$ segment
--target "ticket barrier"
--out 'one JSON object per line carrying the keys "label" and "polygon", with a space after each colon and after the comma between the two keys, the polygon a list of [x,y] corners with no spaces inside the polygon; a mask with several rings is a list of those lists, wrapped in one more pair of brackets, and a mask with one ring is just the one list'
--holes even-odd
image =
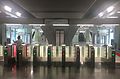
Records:
{"label": "ticket barrier", "polygon": [[115,67],[116,61],[116,54],[115,50],[112,50],[111,59],[112,68],[113,67]]}
{"label": "ticket barrier", "polygon": [[95,54],[95,61],[96,65],[101,65],[98,63],[101,63],[101,46],[94,46]]}
{"label": "ticket barrier", "polygon": [[52,46],[48,46],[47,57],[47,65],[50,66],[51,66],[52,62],[51,58],[52,54]]}
{"label": "ticket barrier", "polygon": [[25,56],[23,55],[26,53],[24,49],[25,47],[22,45],[21,44],[18,48],[16,44],[10,44],[12,45],[9,44],[5,47],[4,52],[4,61],[6,65],[6,63],[10,65],[13,64],[15,64],[16,62],[17,66],[23,65]]}
{"label": "ticket barrier", "polygon": [[80,50],[79,46],[76,46],[75,49],[76,54],[75,57],[75,66],[79,67],[80,65]]}
{"label": "ticket barrier", "polygon": [[50,46],[48,51],[48,46],[40,46],[39,44],[35,44],[33,47],[33,64],[36,66],[41,64],[42,65],[46,65],[50,62],[47,61],[51,61],[51,52],[52,46],[51,48]]}
{"label": "ticket barrier", "polygon": [[111,67],[115,67],[115,61],[116,57],[115,52],[112,48],[106,45],[105,44],[102,48],[101,61],[102,65],[104,66]]}
{"label": "ticket barrier", "polygon": [[116,61],[115,61],[118,66],[120,63],[120,51],[116,51],[116,58],[115,56],[116,60],[115,58]]}
{"label": "ticket barrier", "polygon": [[60,66],[62,61],[62,46],[52,46],[52,56],[51,57],[52,61],[52,65],[56,66]]}
{"label": "ticket barrier", "polygon": [[4,51],[4,65],[7,66],[11,66],[15,64],[16,62],[16,45],[15,44],[11,45],[13,44],[7,44],[9,45],[5,46]]}
{"label": "ticket barrier", "polygon": [[65,47],[66,46],[62,46],[62,66],[65,67],[65,63],[66,59],[65,54],[66,56]]}
{"label": "ticket barrier", "polygon": [[4,60],[3,50],[3,46],[1,44],[0,47],[0,62],[3,62]]}
{"label": "ticket barrier", "polygon": [[23,49],[22,51],[23,47],[22,45],[18,47],[17,50],[17,66],[23,65]]}
{"label": "ticket barrier", "polygon": [[22,59],[24,64],[26,64],[30,62],[31,62],[31,45],[27,44],[22,44]]}
{"label": "ticket barrier", "polygon": [[51,57],[52,61],[52,65],[57,66],[64,66],[62,67],[67,66],[74,66],[75,64],[75,47],[73,46],[67,46],[63,45],[61,46],[52,46],[52,56]]}
{"label": "ticket barrier", "polygon": [[65,53],[66,61],[65,59],[66,66],[74,66],[76,61],[75,57],[78,55],[75,56],[75,52],[76,54],[75,50],[75,46],[65,46]]}
{"label": "ticket barrier", "polygon": [[95,51],[93,46],[88,46],[88,53],[87,51],[88,55],[85,59],[85,64],[90,67],[94,67],[95,65]]}
{"label": "ticket barrier", "polygon": [[33,64],[34,66],[38,64],[38,59],[37,55],[39,46],[34,46],[33,49]]}
{"label": "ticket barrier", "polygon": [[48,46],[40,46],[40,52],[38,53],[39,59],[39,60],[41,63],[42,65],[42,63],[45,64],[47,63],[48,57]]}

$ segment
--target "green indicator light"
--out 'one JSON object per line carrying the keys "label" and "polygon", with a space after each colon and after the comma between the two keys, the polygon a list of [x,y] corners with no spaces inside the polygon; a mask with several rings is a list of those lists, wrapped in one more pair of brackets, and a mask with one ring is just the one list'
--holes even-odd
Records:
{"label": "green indicator light", "polygon": [[4,54],[6,57],[8,53],[6,52]]}
{"label": "green indicator light", "polygon": [[33,54],[36,55],[36,53]]}
{"label": "green indicator light", "polygon": [[115,56],[115,54],[112,54],[112,56]]}
{"label": "green indicator light", "polygon": [[49,52],[48,55],[51,55]]}

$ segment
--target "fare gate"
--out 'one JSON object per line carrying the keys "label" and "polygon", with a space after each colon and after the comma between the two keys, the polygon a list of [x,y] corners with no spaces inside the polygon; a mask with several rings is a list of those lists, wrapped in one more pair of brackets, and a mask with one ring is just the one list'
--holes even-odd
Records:
{"label": "fare gate", "polygon": [[80,49],[78,45],[76,48],[76,56],[75,63],[77,64],[75,64],[78,68],[80,65]]}
{"label": "fare gate", "polygon": [[65,46],[62,46],[62,65],[64,68],[65,64],[65,59],[66,61],[65,54],[66,54],[65,51]]}
{"label": "fare gate", "polygon": [[51,56],[52,52],[52,46],[50,46],[48,47],[47,60],[47,65],[50,66],[51,66],[52,63],[51,58],[52,54]]}

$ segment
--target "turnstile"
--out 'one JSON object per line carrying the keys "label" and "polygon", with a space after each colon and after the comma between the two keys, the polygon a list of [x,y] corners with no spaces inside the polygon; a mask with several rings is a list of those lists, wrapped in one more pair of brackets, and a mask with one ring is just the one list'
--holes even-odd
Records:
{"label": "turnstile", "polygon": [[48,47],[47,56],[47,65],[50,66],[51,66],[52,62],[51,58],[52,54],[52,46],[50,46]]}
{"label": "turnstile", "polygon": [[95,65],[95,51],[93,46],[91,46],[87,45],[88,50],[89,51],[85,53],[89,53],[87,55],[87,57],[85,57],[85,63],[87,66],[94,67]]}
{"label": "turnstile", "polygon": [[4,60],[3,48],[2,44],[1,46],[0,44],[0,62],[3,62]]}
{"label": "turnstile", "polygon": [[76,53],[75,58],[75,66],[79,67],[80,65],[80,47],[78,46],[76,46],[75,51],[76,52],[75,55]]}
{"label": "turnstile", "polygon": [[65,46],[62,46],[62,64],[63,68],[65,66],[66,56],[65,58],[66,53],[65,50]]}
{"label": "turnstile", "polygon": [[113,49],[110,47],[106,45],[103,45],[101,55],[101,62],[103,66],[114,67],[115,67],[115,61],[116,57],[114,49]]}

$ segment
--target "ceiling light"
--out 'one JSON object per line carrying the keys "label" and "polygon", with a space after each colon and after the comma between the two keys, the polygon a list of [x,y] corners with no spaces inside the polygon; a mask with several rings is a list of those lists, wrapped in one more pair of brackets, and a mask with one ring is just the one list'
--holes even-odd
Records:
{"label": "ceiling light", "polygon": [[69,24],[53,24],[53,26],[69,26]]}
{"label": "ceiling light", "polygon": [[17,16],[9,12],[4,12],[11,17],[15,18],[19,18]]}
{"label": "ceiling light", "polygon": [[110,17],[106,17],[109,18],[120,18],[117,16],[108,16]]}
{"label": "ceiling light", "polygon": [[45,24],[28,24],[31,26],[37,26],[35,27],[39,26],[37,27],[41,26],[45,26]]}
{"label": "ceiling light", "polygon": [[4,9],[9,12],[13,11],[11,10],[13,9],[8,6],[4,6]]}
{"label": "ceiling light", "polygon": [[101,17],[105,14],[102,12],[97,15],[100,17]]}
{"label": "ceiling light", "polygon": [[104,26],[108,27],[115,26],[119,26],[119,24],[102,24],[101,26],[103,27]]}
{"label": "ceiling light", "polygon": [[115,6],[112,6],[108,8],[107,9],[108,14],[109,12],[113,11],[114,7]]}
{"label": "ceiling light", "polygon": [[16,15],[20,17],[21,17],[21,13],[20,12],[16,12]]}
{"label": "ceiling light", "polygon": [[115,14],[115,12],[112,12],[109,14],[110,16]]}
{"label": "ceiling light", "polygon": [[119,13],[120,13],[120,11],[116,12]]}
{"label": "ceiling light", "polygon": [[3,12],[1,11],[0,11],[1,14]]}
{"label": "ceiling light", "polygon": [[85,27],[83,26],[93,27],[95,25],[93,24],[77,24],[77,26],[80,26]]}
{"label": "ceiling light", "polygon": [[21,26],[23,24],[4,24],[7,26]]}

